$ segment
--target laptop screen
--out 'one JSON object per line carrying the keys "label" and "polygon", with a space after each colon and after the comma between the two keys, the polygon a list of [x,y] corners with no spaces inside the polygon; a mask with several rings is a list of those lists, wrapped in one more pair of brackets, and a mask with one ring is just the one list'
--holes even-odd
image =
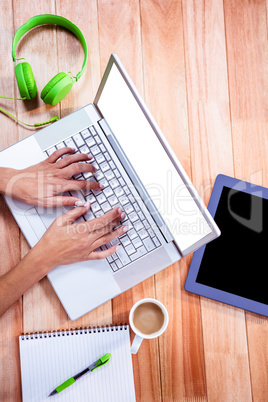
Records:
{"label": "laptop screen", "polygon": [[145,187],[149,195],[160,213],[182,252],[212,231],[186,186],[155,133],[138,103],[115,63],[113,63],[105,84],[96,103],[102,114],[105,118],[125,153]]}

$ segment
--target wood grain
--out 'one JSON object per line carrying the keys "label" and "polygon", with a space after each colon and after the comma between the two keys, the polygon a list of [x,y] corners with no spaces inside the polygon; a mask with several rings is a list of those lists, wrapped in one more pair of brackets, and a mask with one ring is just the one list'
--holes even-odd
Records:
{"label": "wood grain", "polygon": [[[21,400],[21,390],[18,337],[22,330],[22,302],[21,298],[0,318],[0,348],[1,352],[0,371],[0,401],[8,401]],[[20,236],[18,227],[2,197],[0,197],[0,242],[1,246],[0,251],[0,275],[4,274],[20,261]],[[10,39],[13,33],[12,5],[11,1],[6,1],[1,4],[0,20],[1,34],[1,41],[0,46],[1,54],[10,54],[11,50]],[[14,81],[12,78],[13,65],[11,56],[2,63],[0,71],[0,95],[14,97]],[[0,113],[1,125],[0,123],[1,130],[0,143],[1,149],[11,145],[18,140],[18,131],[12,120]],[[0,99],[0,106],[11,112],[14,110],[15,101]]]}
{"label": "wood grain", "polygon": [[[18,57],[24,57],[32,66],[38,89],[38,97],[30,102],[17,102],[0,99],[0,105],[27,122],[44,121],[56,114],[62,117],[93,101],[99,82],[111,53],[116,51],[180,161],[207,205],[214,181],[218,172],[268,186],[267,78],[268,46],[267,42],[268,0],[71,0],[67,2],[44,0],[30,1],[0,0],[0,21],[2,65],[0,71],[0,95],[19,96],[12,60],[10,56],[12,40],[15,30],[32,16],[42,13],[55,13],[69,19],[79,26],[87,41],[89,52],[88,66],[84,74],[61,104],[53,107],[43,104],[39,95],[45,84],[60,71],[78,73],[83,61],[82,47],[74,36],[63,28],[50,26],[35,29],[21,40],[17,49]],[[156,297],[166,305],[169,312],[170,322],[167,331],[157,340],[143,342],[139,352],[133,359],[134,376],[137,401],[155,402],[190,401],[267,401],[268,387],[268,323],[267,318],[187,293],[183,288],[191,260],[191,255],[74,322],[69,319],[46,277],[35,285],[0,318],[0,402],[21,402],[21,393],[18,336],[21,332],[122,323],[127,322],[130,308],[139,298]],[[28,252],[29,247],[2,199],[0,203],[0,233],[1,255],[0,274],[9,270]],[[3,149],[34,132],[0,114],[0,147]]]}
{"label": "wood grain", "polygon": [[[142,41],[144,72],[145,100],[163,132],[176,154],[188,174],[191,176],[189,134],[188,130],[186,84],[182,12],[181,1],[146,1],[141,1]],[[159,339],[162,393],[163,400],[171,400],[174,395],[179,399],[206,398],[206,390],[201,325],[195,331],[191,331],[191,322],[196,319],[200,323],[200,310],[199,299],[185,292],[183,288],[190,260],[189,257],[156,275],[156,297],[166,305],[169,312],[171,324],[165,334]],[[176,359],[176,364],[170,364],[170,359]],[[168,198],[170,193],[168,187],[165,191]]]}
{"label": "wood grain", "polygon": [[[240,1],[224,1],[224,7],[226,26],[226,35],[231,116],[234,150],[234,161],[235,173],[238,178],[244,179],[256,184],[267,186],[268,182],[267,174],[268,170],[267,158],[268,142],[268,125],[267,121],[268,99],[268,84],[267,65],[268,57],[267,34],[267,10],[265,1],[243,1],[243,8]],[[253,401],[263,401],[267,399],[268,387],[267,365],[268,347],[267,339],[268,329],[268,319],[254,314],[246,313],[247,333],[252,390]]]}
{"label": "wood grain", "polygon": [[[218,1],[183,1],[183,7],[187,80],[188,105],[193,181],[199,190],[201,184],[205,190],[208,184],[212,185],[218,172],[233,175],[232,146],[228,91],[226,49],[224,30],[224,23],[223,4]],[[247,401],[251,399],[251,389],[245,321],[244,313],[237,309],[218,303],[202,299],[202,319],[207,388],[207,399],[220,401],[239,400]],[[206,191],[204,197],[206,204],[210,192]],[[242,374],[237,377],[236,373]]]}

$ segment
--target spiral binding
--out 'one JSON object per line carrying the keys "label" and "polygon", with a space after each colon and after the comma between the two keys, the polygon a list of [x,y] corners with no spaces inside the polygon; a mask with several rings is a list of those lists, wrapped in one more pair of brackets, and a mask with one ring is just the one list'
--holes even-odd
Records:
{"label": "spiral binding", "polygon": [[126,330],[128,327],[127,323],[123,324],[118,325],[117,324],[113,325],[100,326],[94,327],[96,326],[90,327],[84,327],[59,330],[47,331],[32,332],[28,333],[22,333],[21,336],[21,340],[40,339],[50,338],[57,337],[70,336],[82,334],[91,334],[103,332],[117,331],[122,330]]}

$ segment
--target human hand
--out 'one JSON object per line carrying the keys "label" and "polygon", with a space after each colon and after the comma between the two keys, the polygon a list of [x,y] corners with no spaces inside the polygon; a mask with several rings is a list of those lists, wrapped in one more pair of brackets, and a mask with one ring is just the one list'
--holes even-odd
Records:
{"label": "human hand", "polygon": [[82,207],[78,207],[58,217],[52,224],[38,243],[31,251],[37,255],[39,259],[45,261],[43,269],[47,272],[42,272],[44,275],[56,266],[70,264],[81,261],[106,258],[115,253],[119,246],[115,245],[103,251],[93,251],[123,234],[128,230],[128,226],[121,226],[114,230],[113,229],[117,226],[121,219],[124,219],[125,215],[121,207],[116,208],[101,217],[82,223],[76,223],[75,221],[89,210],[90,204]]}
{"label": "human hand", "polygon": [[[73,154],[76,151],[72,148],[64,147],[51,154],[46,160],[22,170],[5,169],[6,175],[6,184],[3,192],[7,195],[20,200],[28,204],[46,207],[59,206],[75,206],[77,201],[81,203],[80,199],[76,197],[59,195],[59,194],[67,191],[89,189],[100,190],[104,187],[97,182],[88,180],[73,180],[72,176],[79,173],[89,172],[93,173],[97,170],[89,163],[84,163],[89,161],[92,157],[83,153]],[[59,158],[66,154],[70,154],[61,159]]]}

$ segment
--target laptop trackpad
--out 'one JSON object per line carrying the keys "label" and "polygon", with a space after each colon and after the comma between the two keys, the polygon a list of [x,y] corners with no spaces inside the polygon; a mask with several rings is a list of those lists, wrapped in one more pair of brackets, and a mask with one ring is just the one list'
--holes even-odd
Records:
{"label": "laptop trackpad", "polygon": [[48,228],[53,222],[56,218],[66,212],[65,208],[59,207],[51,208],[37,207],[33,207],[29,209],[28,209],[24,214],[30,224],[36,235],[38,239],[40,239]]}
{"label": "laptop trackpad", "polygon": [[119,294],[121,291],[115,280],[111,269],[106,260],[92,260],[58,267],[53,270],[47,275],[54,289],[62,303],[67,313],[71,320],[74,320],[90,311]]}

